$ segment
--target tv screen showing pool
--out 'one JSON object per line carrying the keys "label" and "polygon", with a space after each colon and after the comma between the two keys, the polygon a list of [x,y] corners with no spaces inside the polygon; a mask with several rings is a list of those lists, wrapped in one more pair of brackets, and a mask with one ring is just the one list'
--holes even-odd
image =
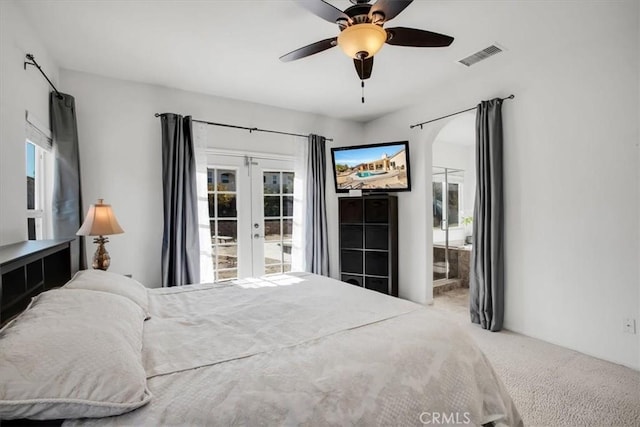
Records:
{"label": "tv screen showing pool", "polygon": [[377,144],[332,148],[332,155],[336,192],[347,192],[351,190],[361,190],[365,192],[385,192],[410,191],[409,151],[408,141]]}

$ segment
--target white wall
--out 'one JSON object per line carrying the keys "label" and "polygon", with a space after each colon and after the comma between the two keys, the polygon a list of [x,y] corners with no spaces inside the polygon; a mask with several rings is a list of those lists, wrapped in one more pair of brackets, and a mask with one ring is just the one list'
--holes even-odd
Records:
{"label": "white wall", "polygon": [[[478,101],[514,93],[517,97],[503,105],[505,182],[505,328],[638,369],[640,365],[639,335],[623,334],[622,317],[640,318],[639,233],[639,176],[638,129],[639,51],[637,2],[598,3],[598,13],[576,17],[576,31],[583,33],[583,44],[565,46],[560,44],[517,68],[487,68],[481,63],[469,69],[469,78],[429,94],[429,102],[390,115],[368,124],[365,131],[368,139],[399,139],[410,136],[412,153],[421,144],[428,154],[441,122],[409,131],[409,125],[475,105]],[[426,272],[419,242],[431,242],[430,229],[422,223],[431,221],[430,202],[430,174],[419,173],[431,167],[431,157],[427,154],[412,159],[412,169],[416,171],[414,191],[401,199],[401,292],[412,299],[431,292],[431,261],[427,260]]]}
{"label": "white wall", "polygon": [[[469,168],[469,153],[474,148],[440,141],[440,140],[437,136],[433,146],[433,166],[461,169],[466,172]],[[471,139],[475,138],[474,134],[469,134]]]}
{"label": "white wall", "polygon": [[[640,84],[638,84],[637,93],[638,91],[638,100],[637,123],[640,123]],[[638,157],[638,165],[640,165],[640,138],[637,138],[635,144]],[[638,200],[640,200],[640,171],[637,171],[640,167],[636,169],[637,176],[636,178],[639,183],[637,188]],[[638,7],[637,14],[637,27],[640,27],[640,7]],[[636,241],[640,243],[640,226],[636,231]],[[640,335],[640,318],[636,318],[636,327],[638,328],[638,332]],[[640,262],[637,262],[638,276],[640,279]],[[637,45],[640,46],[640,30],[638,31]],[[639,224],[640,222],[640,207],[637,212],[637,218]],[[638,307],[640,307],[640,290],[637,294],[638,303]],[[637,69],[637,76],[639,82],[640,80],[640,69]],[[640,345],[638,345],[638,358],[640,361]],[[639,366],[640,362],[638,362]]]}
{"label": "white wall", "polygon": [[[411,192],[398,193],[399,227],[398,231],[399,281],[399,297],[422,303],[428,303],[432,301],[432,288],[425,285],[431,283],[432,271],[432,253],[431,244],[433,237],[432,203],[431,192],[432,156],[431,144],[427,143],[429,137],[435,137],[429,132],[421,134],[409,129],[409,123],[403,119],[398,120],[392,115],[380,119],[366,125],[365,130],[365,141],[372,143],[394,141],[409,141],[411,183],[412,187]],[[441,128],[436,125],[437,131]]]}
{"label": "white wall", "polygon": [[[316,133],[335,140],[334,145],[360,143],[363,129],[361,124],[261,105],[155,86],[107,78],[62,69],[60,79],[62,88],[76,98],[83,191],[85,209],[99,196],[112,205],[125,234],[111,236],[109,248],[112,259],[110,270],[130,274],[146,285],[153,287],[160,285],[161,270],[160,265],[163,219],[162,206],[161,135],[160,118],[153,117],[155,113],[172,112],[192,116],[196,119],[305,134]],[[295,155],[294,140],[290,137],[211,127],[209,139],[216,148]],[[337,274],[337,215],[330,215],[329,226],[333,274]],[[337,213],[337,200],[333,189],[333,177],[327,175],[327,205],[330,213]],[[88,258],[92,256],[93,247],[88,244]],[[328,155],[328,171],[331,163]]]}
{"label": "white wall", "polygon": [[49,85],[36,68],[30,66],[25,70],[22,65],[28,52],[33,55],[55,85],[58,80],[58,67],[51,59],[40,40],[36,37],[33,29],[13,2],[0,1],[0,246],[27,239],[26,214],[25,115],[27,110],[34,114],[46,125],[49,121]]}

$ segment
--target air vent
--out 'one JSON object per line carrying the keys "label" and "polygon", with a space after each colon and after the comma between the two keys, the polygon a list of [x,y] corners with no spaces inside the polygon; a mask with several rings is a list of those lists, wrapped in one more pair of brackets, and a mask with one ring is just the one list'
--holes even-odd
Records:
{"label": "air vent", "polygon": [[469,66],[473,65],[489,57],[499,53],[504,50],[494,44],[488,47],[469,56],[458,61],[459,62],[464,65]]}

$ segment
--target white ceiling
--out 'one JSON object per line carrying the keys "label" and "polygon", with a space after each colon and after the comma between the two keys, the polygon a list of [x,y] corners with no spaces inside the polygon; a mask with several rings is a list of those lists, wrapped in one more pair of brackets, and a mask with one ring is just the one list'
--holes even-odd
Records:
{"label": "white ceiling", "polygon": [[[518,1],[503,0],[491,1],[416,0],[385,27],[403,26],[429,30],[454,36],[455,40],[450,47],[433,49],[386,46],[376,55],[372,78],[366,82],[366,104],[360,104],[361,88],[352,61],[337,48],[290,63],[281,63],[278,58],[285,53],[316,41],[338,35],[337,26],[320,19],[292,1],[276,0],[193,1],[189,0],[23,0],[18,3],[60,67],[107,76],[360,121],[367,121],[403,107],[423,101],[431,88],[498,69],[543,52],[558,40],[568,43],[582,35],[567,30],[576,12],[585,10],[584,2]],[[469,68],[456,61],[497,42],[509,50]],[[332,4],[343,10],[352,4],[346,0],[333,0]]]}

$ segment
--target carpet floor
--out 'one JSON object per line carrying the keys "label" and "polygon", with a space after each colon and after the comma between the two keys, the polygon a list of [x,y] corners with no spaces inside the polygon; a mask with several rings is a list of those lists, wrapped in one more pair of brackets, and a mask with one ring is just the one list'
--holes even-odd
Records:
{"label": "carpet floor", "polygon": [[508,390],[526,426],[640,426],[640,372],[635,370],[539,340],[508,331],[496,333],[489,332],[470,322],[468,311],[468,289],[461,288],[448,291],[434,297],[434,308],[444,312],[469,333],[489,359]]}

